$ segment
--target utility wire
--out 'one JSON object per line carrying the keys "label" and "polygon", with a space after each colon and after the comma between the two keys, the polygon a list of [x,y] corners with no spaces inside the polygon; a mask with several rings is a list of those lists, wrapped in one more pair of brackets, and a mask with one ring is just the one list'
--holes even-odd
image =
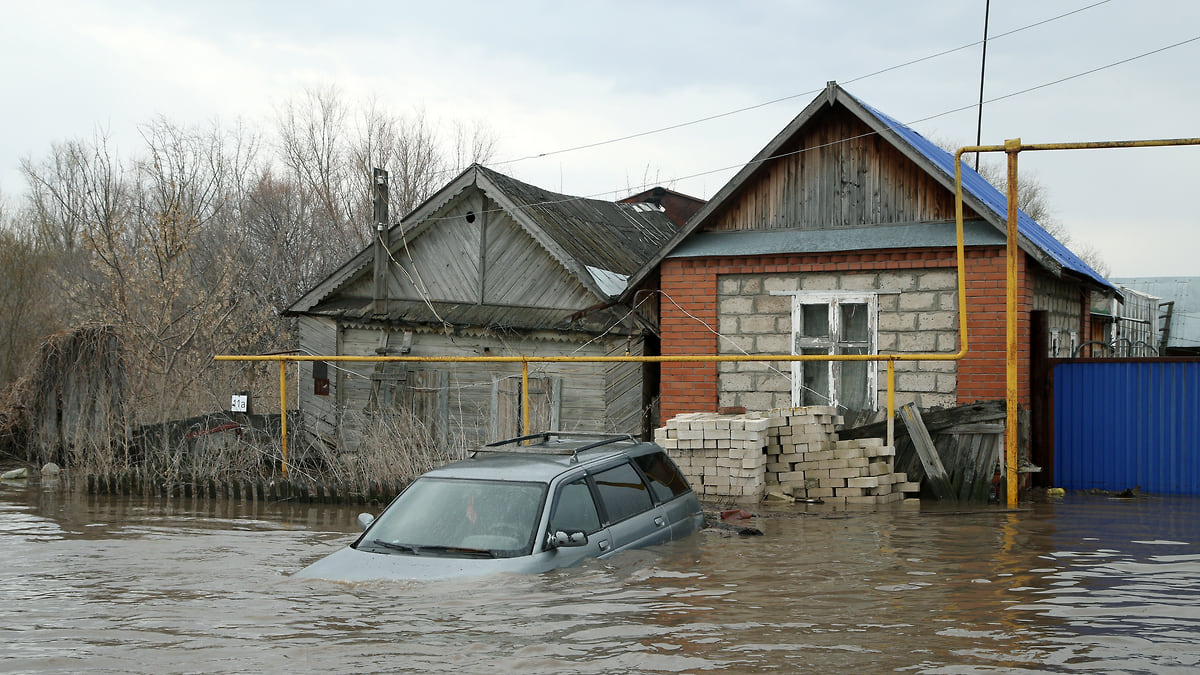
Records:
{"label": "utility wire", "polygon": [[[1027,88],[990,98],[984,101],[985,105],[1015,97],[1093,74],[1189,44],[1200,40],[1200,35],[1101,66]],[[566,196],[562,199],[542,201],[520,205],[519,209],[526,209],[576,201],[580,199],[596,199],[623,194],[625,189],[618,189],[599,192],[581,196]],[[757,161],[759,164],[875,135],[874,131],[790,152],[773,155]],[[664,182],[671,183],[741,169],[756,163],[751,161],[721,167],[675,177]],[[899,124],[906,127],[976,108],[979,103],[972,103]],[[438,218],[431,218],[422,222],[433,222],[455,218],[447,216]],[[505,210],[498,207],[484,213],[501,213]],[[591,146],[576,146],[579,148]]]}
{"label": "utility wire", "polygon": [[[492,163],[492,166],[502,166],[528,160],[541,158],[603,146],[683,128],[755,110],[800,97],[813,95],[822,91],[823,87],[788,95],[756,104],[692,120],[605,140],[583,144]],[[988,41],[1006,37],[1106,4],[1112,0],[1101,0],[1084,7],[987,38],[969,43],[878,70],[846,80],[842,83],[849,84],[864,80],[984,44]],[[984,103],[981,98],[980,107]]]}

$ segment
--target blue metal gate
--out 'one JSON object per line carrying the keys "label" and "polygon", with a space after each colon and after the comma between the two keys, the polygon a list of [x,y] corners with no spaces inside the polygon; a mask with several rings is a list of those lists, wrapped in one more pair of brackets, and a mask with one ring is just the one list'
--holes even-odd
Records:
{"label": "blue metal gate", "polygon": [[1151,493],[1200,495],[1200,359],[1090,359],[1059,362],[1053,366],[1054,414],[1054,474],[1057,485],[1069,489],[1121,490],[1137,487]]}

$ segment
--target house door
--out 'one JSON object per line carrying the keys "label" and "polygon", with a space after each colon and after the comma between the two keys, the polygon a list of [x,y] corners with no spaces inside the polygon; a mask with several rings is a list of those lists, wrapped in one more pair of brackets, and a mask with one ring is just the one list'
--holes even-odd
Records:
{"label": "house door", "polygon": [[528,377],[529,386],[530,424],[528,429],[523,429],[522,396],[522,381],[520,377],[502,377],[493,381],[492,438],[496,440],[516,437],[542,431],[558,430],[561,390],[561,378],[539,375],[532,375]]}

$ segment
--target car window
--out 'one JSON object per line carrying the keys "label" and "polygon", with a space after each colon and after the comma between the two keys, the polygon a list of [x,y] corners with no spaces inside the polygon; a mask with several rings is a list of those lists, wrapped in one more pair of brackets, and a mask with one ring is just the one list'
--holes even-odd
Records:
{"label": "car window", "polygon": [[673,462],[662,451],[636,457],[635,460],[646,476],[656,499],[661,502],[669,500],[674,497],[689,491],[690,487]]}
{"label": "car window", "polygon": [[551,521],[551,531],[582,531],[591,534],[600,529],[600,521],[597,508],[585,477],[564,486],[560,492]]}
{"label": "car window", "polygon": [[653,506],[648,488],[632,465],[626,463],[598,473],[594,477],[601,499],[604,504],[610,522],[615,523],[634,515],[648,510]]}

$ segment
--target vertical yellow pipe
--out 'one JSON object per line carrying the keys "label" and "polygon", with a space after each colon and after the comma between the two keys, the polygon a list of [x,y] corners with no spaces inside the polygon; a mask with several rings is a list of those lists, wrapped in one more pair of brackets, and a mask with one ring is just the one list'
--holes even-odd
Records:
{"label": "vertical yellow pipe", "polygon": [[286,371],[286,361],[280,358],[279,364],[280,399],[281,411],[281,469],[283,478],[286,479],[288,474],[287,467],[287,417],[286,388],[287,384]]}
{"label": "vertical yellow pipe", "polygon": [[894,429],[895,407],[894,393],[895,387],[894,361],[890,359],[887,362],[886,378],[887,376],[887,445],[894,448],[895,443],[894,438]]}
{"label": "vertical yellow pipe", "polygon": [[1021,144],[1019,138],[1006,140],[1005,147],[1008,161],[1007,220],[1006,351],[1006,470],[1007,506],[1011,508],[1018,504],[1017,463],[1018,433],[1017,418],[1018,396],[1018,317],[1017,307],[1018,290],[1018,258],[1019,252],[1017,244],[1018,220],[1018,207],[1017,203],[1018,185],[1017,159]]}
{"label": "vertical yellow pipe", "polygon": [[530,433],[529,387],[528,370],[528,361],[522,360],[522,399],[521,403],[522,409],[522,425],[521,435],[526,435]]}

